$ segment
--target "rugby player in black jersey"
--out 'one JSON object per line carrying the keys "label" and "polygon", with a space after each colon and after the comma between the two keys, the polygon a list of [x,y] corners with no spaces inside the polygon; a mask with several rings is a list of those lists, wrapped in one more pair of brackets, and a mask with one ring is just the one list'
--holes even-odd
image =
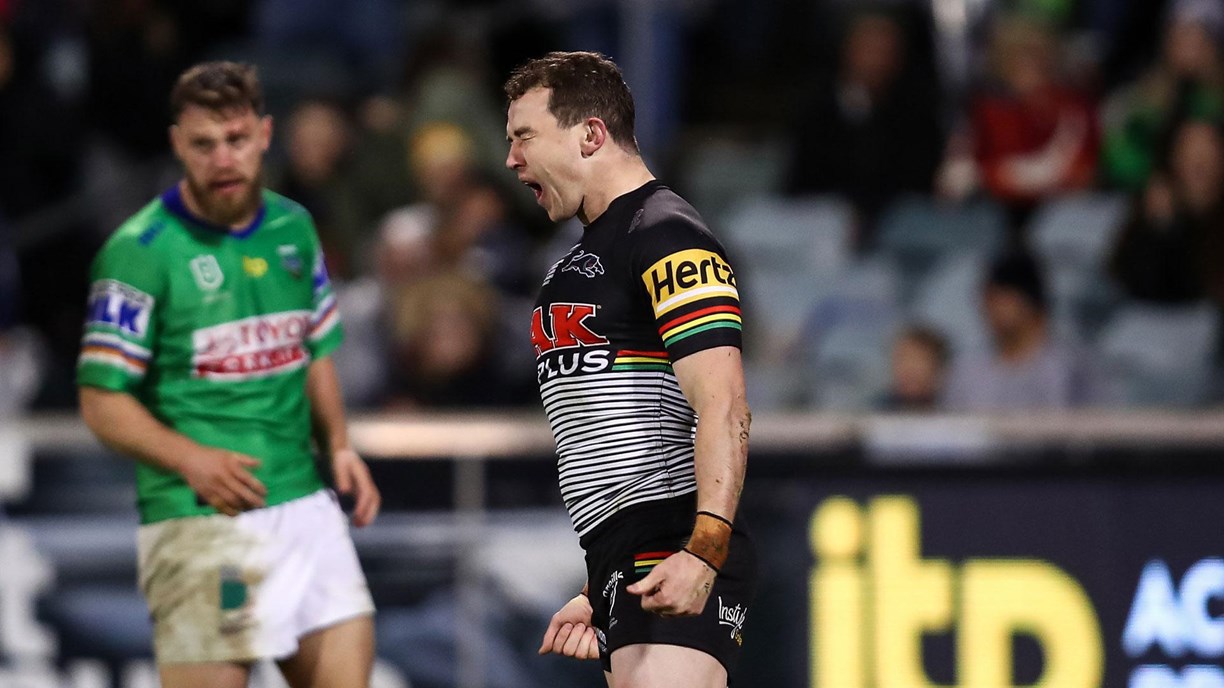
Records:
{"label": "rugby player in black jersey", "polygon": [[555,264],[546,277],[530,324],[541,394],[557,443],[560,490],[586,555],[588,584],[552,618],[539,650],[585,659],[600,658],[612,688],[723,688],[739,654],[756,574],[756,554],[736,515],[746,464],[750,415],[745,395],[741,357],[741,320],[734,273],[721,246],[692,207],[651,175],[634,141],[634,102],[617,66],[601,54],[555,52],[517,68],[506,83],[509,151],[506,162],[554,222],[576,217],[585,225],[582,240]]}

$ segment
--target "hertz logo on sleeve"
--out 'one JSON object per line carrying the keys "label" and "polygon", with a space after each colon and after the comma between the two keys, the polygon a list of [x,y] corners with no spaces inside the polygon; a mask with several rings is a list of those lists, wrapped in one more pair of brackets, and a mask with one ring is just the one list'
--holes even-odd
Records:
{"label": "hertz logo on sleeve", "polygon": [[651,297],[656,317],[660,316],[677,307],[698,300],[715,297],[730,297],[738,300],[735,276],[731,267],[722,257],[710,251],[701,249],[688,249],[671,254],[652,265],[641,277]]}

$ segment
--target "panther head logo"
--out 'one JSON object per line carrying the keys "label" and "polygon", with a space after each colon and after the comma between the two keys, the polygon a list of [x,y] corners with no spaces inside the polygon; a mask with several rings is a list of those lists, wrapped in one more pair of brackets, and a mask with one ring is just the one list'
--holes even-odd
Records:
{"label": "panther head logo", "polygon": [[574,271],[578,272],[584,276],[590,278],[604,274],[604,269],[598,256],[581,249],[571,257],[562,268],[561,272]]}

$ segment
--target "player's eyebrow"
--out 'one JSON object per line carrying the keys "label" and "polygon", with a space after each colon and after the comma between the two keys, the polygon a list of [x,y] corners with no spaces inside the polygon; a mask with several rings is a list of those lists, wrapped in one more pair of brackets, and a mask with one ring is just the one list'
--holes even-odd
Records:
{"label": "player's eyebrow", "polygon": [[511,140],[514,138],[520,138],[524,135],[533,132],[533,129],[529,126],[523,126],[514,130],[511,135],[507,137],[507,140]]}

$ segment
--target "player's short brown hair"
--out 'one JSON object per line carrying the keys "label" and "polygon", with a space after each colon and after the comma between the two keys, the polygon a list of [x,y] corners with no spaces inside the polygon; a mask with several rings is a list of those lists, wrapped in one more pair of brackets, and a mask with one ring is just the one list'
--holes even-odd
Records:
{"label": "player's short brown hair", "polygon": [[543,57],[532,60],[514,70],[503,87],[509,102],[513,102],[534,88],[550,88],[549,110],[561,127],[567,128],[577,125],[587,118],[595,116],[604,122],[613,140],[626,149],[636,153],[638,148],[634,133],[635,121],[635,108],[633,98],[618,66],[604,55],[594,52],[551,52]]}
{"label": "player's short brown hair", "polygon": [[188,105],[195,105],[213,110],[250,109],[258,115],[263,115],[263,95],[256,68],[252,65],[225,61],[213,61],[195,65],[181,74],[171,92],[170,101],[172,119],[176,121]]}

